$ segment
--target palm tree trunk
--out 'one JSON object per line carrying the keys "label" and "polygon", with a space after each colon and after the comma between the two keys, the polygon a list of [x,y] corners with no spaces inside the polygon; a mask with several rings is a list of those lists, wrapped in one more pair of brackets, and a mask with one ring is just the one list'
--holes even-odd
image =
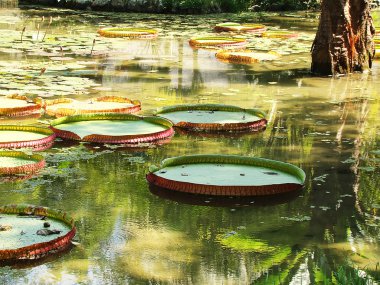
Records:
{"label": "palm tree trunk", "polygon": [[318,30],[312,46],[312,60],[311,71],[318,74],[329,75],[340,73],[345,74],[357,71],[362,71],[371,68],[375,50],[374,47],[373,38],[375,31],[370,11],[370,0],[322,0],[322,10]]}

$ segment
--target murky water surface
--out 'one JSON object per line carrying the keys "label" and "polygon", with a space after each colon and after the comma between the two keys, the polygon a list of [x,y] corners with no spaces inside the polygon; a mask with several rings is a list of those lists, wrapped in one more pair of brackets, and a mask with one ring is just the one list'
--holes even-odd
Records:
{"label": "murky water surface", "polygon": [[[28,8],[0,9],[0,94],[16,93],[52,99],[66,96],[80,100],[107,95],[124,96],[142,101],[142,114],[150,114],[157,108],[173,104],[194,103],[226,103],[248,108],[259,108],[268,113],[269,124],[266,130],[257,134],[209,136],[177,132],[169,144],[147,149],[119,149],[58,141],[52,149],[43,152],[48,166],[39,176],[26,181],[0,183],[0,204],[25,203],[47,206],[69,212],[76,218],[80,245],[57,257],[23,267],[1,267],[0,284],[302,284],[323,282],[331,278],[331,271],[348,262],[355,267],[364,268],[379,279],[380,203],[379,185],[380,139],[380,61],[375,61],[371,72],[336,78],[313,77],[309,74],[310,58],[309,50],[316,30],[316,15],[291,14],[287,15],[263,14],[184,16],[78,12],[67,10]],[[307,175],[306,186],[300,194],[290,199],[217,199],[210,197],[197,198],[160,192],[150,189],[145,179],[149,165],[158,164],[166,157],[198,153],[215,153],[265,157],[292,163],[304,169]],[[262,22],[276,29],[288,29],[300,33],[299,39],[286,40],[258,38],[247,34],[250,49],[258,51],[275,51],[282,55],[281,60],[250,65],[230,64],[218,61],[213,50],[194,50],[187,45],[190,36],[213,35],[212,26],[223,21]],[[155,28],[159,29],[159,36],[155,41],[99,38],[95,32],[100,26],[119,25]],[[22,124],[39,124],[49,117],[23,118]],[[0,123],[16,124],[21,121],[1,118]]]}

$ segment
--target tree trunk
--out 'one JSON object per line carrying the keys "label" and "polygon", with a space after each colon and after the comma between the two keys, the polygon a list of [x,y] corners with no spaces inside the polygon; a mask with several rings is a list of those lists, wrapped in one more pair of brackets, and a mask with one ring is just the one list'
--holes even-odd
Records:
{"label": "tree trunk", "polygon": [[345,74],[357,71],[362,71],[371,68],[375,50],[373,40],[375,31],[370,11],[370,0],[322,0],[322,10],[318,30],[312,46],[312,59],[311,72],[324,75],[341,74]]}

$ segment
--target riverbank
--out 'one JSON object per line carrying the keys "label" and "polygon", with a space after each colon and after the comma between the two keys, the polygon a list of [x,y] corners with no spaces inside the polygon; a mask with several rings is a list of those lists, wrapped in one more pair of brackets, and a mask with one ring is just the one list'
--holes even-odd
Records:
{"label": "riverbank", "polygon": [[86,10],[103,11],[133,12],[156,13],[182,13],[187,14],[231,12],[235,12],[248,9],[248,5],[238,2],[245,2],[240,0],[230,1],[228,5],[218,2],[227,2],[225,1],[182,1],[182,2],[171,0],[19,0],[20,4],[44,5],[48,6]]}
{"label": "riverbank", "polygon": [[[160,13],[177,14],[202,14],[215,13],[253,11],[277,11],[300,10],[306,10],[315,9],[318,5],[318,0],[313,0],[309,3],[289,3],[285,1],[279,1],[275,3],[270,3],[266,0],[247,1],[245,0],[184,0],[180,1],[174,0],[19,0],[20,4],[45,5],[56,7],[89,10],[107,11],[128,12]],[[6,0],[9,1],[19,1],[17,0]]]}

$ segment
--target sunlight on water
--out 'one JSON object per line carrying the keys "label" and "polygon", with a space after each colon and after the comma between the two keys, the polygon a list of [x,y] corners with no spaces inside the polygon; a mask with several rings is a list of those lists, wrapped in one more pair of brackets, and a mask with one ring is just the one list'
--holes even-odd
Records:
{"label": "sunlight on water", "polygon": [[[133,14],[63,10],[51,8],[0,8],[0,95],[17,94],[52,99],[67,97],[83,101],[100,96],[122,96],[142,101],[142,114],[151,114],[158,108],[175,104],[212,103],[230,104],[245,108],[257,108],[267,113],[268,125],[265,131],[252,134],[224,134],[192,133],[177,130],[170,143],[152,148],[124,148],[59,141],[51,149],[43,152],[48,166],[39,176],[28,181],[0,183],[0,204],[30,203],[65,210],[76,219],[78,245],[69,251],[48,260],[12,268],[0,267],[0,284],[291,284],[306,284],[332,280],[331,271],[348,262],[359,268],[368,269],[372,278],[379,278],[378,258],[379,254],[379,197],[380,60],[375,60],[371,72],[338,77],[314,77],[310,75],[310,47],[317,28],[317,15],[312,13],[274,14],[270,13],[229,15],[188,16]],[[302,168],[307,175],[304,189],[296,198],[265,205],[252,201],[245,203],[224,203],[224,207],[215,207],[211,197],[196,197],[203,202],[196,205],[186,197],[159,197],[150,192],[145,176],[151,164],[159,165],[164,158],[197,153],[233,154],[264,157],[292,163]],[[216,24],[228,21],[243,23],[261,21],[273,30],[290,30],[300,36],[288,40],[261,38],[247,33],[248,48],[258,52],[278,52],[279,59],[250,65],[226,63],[215,59],[216,50],[191,48],[187,42],[191,37],[216,35],[212,29]],[[160,33],[156,40],[132,40],[100,37],[96,32],[99,27],[116,25],[156,28]],[[51,119],[46,114],[40,119],[28,118],[22,121],[12,117],[0,117],[1,124],[39,124]],[[374,11],[375,25],[380,26],[379,11]]]}

